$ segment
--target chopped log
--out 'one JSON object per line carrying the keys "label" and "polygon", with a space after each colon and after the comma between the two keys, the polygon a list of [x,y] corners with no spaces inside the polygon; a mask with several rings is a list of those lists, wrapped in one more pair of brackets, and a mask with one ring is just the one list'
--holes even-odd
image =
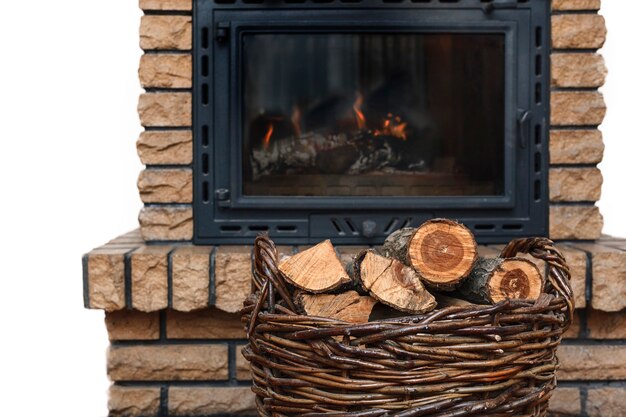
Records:
{"label": "chopped log", "polygon": [[351,282],[351,281],[340,261],[330,240],[326,240],[308,249],[282,260],[279,264],[279,269],[282,273],[288,282],[301,289],[313,293],[321,293],[329,291]]}
{"label": "chopped log", "polygon": [[479,258],[471,274],[458,289],[458,294],[468,300],[480,304],[494,304],[507,299],[523,299],[536,300],[542,292],[543,280],[540,271],[534,263],[526,259],[520,258]]}
{"label": "chopped log", "polygon": [[386,239],[383,249],[384,254],[398,259],[407,265],[411,266],[418,272],[425,284],[438,290],[449,291],[457,287],[464,278],[469,275],[477,258],[477,244],[471,231],[459,223],[446,219],[434,219],[426,222],[418,228],[409,228],[401,229],[393,233]]}
{"label": "chopped log", "polygon": [[355,291],[350,291],[339,294],[308,294],[305,292],[300,292],[294,297],[296,306],[300,308],[302,313],[311,316],[323,317],[335,319],[353,323],[367,323],[371,314],[373,307],[377,304],[376,300],[368,296],[361,296]]}
{"label": "chopped log", "polygon": [[358,255],[355,259],[351,273],[354,279],[375,298],[384,304],[404,312],[416,314],[432,311],[436,306],[435,298],[425,289],[418,274],[410,267],[395,259],[387,258],[378,254],[372,250],[367,250]]}

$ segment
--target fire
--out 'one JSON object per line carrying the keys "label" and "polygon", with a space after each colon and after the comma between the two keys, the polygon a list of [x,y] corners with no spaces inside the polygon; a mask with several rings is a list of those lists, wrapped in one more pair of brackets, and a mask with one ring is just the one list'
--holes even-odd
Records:
{"label": "fire", "polygon": [[301,129],[300,125],[301,117],[301,112],[298,106],[294,106],[293,111],[292,109],[291,121],[294,128],[296,138],[299,138],[301,134]]}
{"label": "fire", "polygon": [[407,123],[403,122],[401,118],[397,116],[395,118],[392,114],[388,114],[383,124],[383,128],[374,132],[376,136],[382,135],[391,136],[404,140],[408,139],[407,138],[407,131],[406,133]]}
{"label": "fire", "polygon": [[270,144],[270,140],[274,130],[274,124],[270,122],[267,130],[263,138],[263,146],[264,150],[268,149]]}
{"label": "fire", "polygon": [[354,104],[353,105],[353,109],[356,115],[358,129],[364,129],[366,126],[366,120],[364,115],[361,110],[361,108],[363,104],[363,96],[359,93],[357,93],[357,97]]}
{"label": "fire", "polygon": [[[376,136],[391,136],[399,139],[406,140],[407,138],[407,123],[402,121],[401,117],[389,113],[384,121],[381,129],[375,129],[372,133]],[[357,93],[357,97],[353,105],[353,109],[355,113],[358,129],[367,129],[367,124],[366,119],[361,109],[364,101],[362,93]]]}

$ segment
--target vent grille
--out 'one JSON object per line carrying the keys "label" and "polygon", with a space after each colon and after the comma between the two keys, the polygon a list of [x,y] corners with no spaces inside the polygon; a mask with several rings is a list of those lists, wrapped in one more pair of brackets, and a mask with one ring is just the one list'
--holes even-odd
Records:
{"label": "vent grille", "polygon": [[[495,5],[500,0],[372,0],[288,0],[213,0],[214,3],[219,5],[240,3],[243,4],[256,5],[265,3],[278,4],[276,3],[298,4],[307,3],[322,4],[341,3],[348,4],[371,3],[394,4],[406,3],[407,4],[439,4],[446,5],[459,3],[491,5]],[[507,6],[517,4],[522,4],[529,3],[529,0],[510,0],[505,2]]]}

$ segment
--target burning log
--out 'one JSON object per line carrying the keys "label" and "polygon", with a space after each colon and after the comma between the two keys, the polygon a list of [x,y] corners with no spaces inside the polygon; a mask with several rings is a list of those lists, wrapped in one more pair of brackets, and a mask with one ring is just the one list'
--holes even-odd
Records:
{"label": "burning log", "polygon": [[385,255],[393,257],[414,268],[422,279],[424,283],[433,288],[446,291],[452,290],[458,286],[463,279],[469,275],[477,257],[477,246],[472,233],[464,226],[456,222],[445,219],[435,219],[425,223],[418,228],[409,228],[401,229],[393,233],[386,239],[383,249]]}
{"label": "burning log", "polygon": [[321,293],[331,291],[343,285],[351,282],[350,278],[347,274],[330,241],[326,240],[310,248],[285,259],[281,260],[278,267],[288,281],[295,286],[308,292],[315,293]]}
{"label": "burning log", "polygon": [[413,153],[407,150],[407,144],[397,137],[391,136],[374,135],[372,131],[361,131],[351,136],[343,134],[325,136],[319,133],[307,133],[298,138],[292,137],[271,140],[267,148],[263,146],[252,150],[250,160],[254,179],[273,174],[295,174],[302,173],[343,174],[354,175],[370,172],[379,171],[385,168],[394,168],[399,170],[420,171],[426,167],[423,160],[417,159]]}
{"label": "burning log", "polygon": [[[367,172],[379,171],[386,168],[411,171],[422,171],[427,168],[425,147],[416,136],[416,132],[399,116],[389,113],[382,117],[374,117],[375,122],[371,126],[362,110],[364,98],[359,92],[350,110],[354,113],[344,118],[336,119],[334,124],[320,124],[313,115],[305,116],[305,123],[311,130],[303,132],[301,124],[303,116],[299,108],[295,107],[290,117],[278,114],[262,114],[253,121],[250,131],[249,160],[253,179],[257,180],[262,176],[274,174],[342,174],[355,175]],[[325,106],[335,107],[333,101]]]}
{"label": "burning log", "polygon": [[527,299],[536,300],[541,293],[543,286],[542,276],[536,265],[531,261],[521,258],[497,258],[493,259],[479,258],[470,275],[458,289],[458,294],[463,298],[478,304],[493,304],[508,299]]}
{"label": "burning log", "polygon": [[417,314],[432,311],[436,306],[435,298],[423,286],[419,276],[412,268],[403,264],[397,260],[384,257],[371,250],[367,250],[358,255],[349,268],[349,272],[354,280],[380,302],[400,311],[413,314]]}
{"label": "burning log", "polygon": [[361,296],[355,291],[350,291],[339,294],[308,294],[304,292],[300,292],[293,297],[295,303],[302,313],[312,316],[331,318],[353,323],[363,323],[367,322],[377,301],[369,296]]}

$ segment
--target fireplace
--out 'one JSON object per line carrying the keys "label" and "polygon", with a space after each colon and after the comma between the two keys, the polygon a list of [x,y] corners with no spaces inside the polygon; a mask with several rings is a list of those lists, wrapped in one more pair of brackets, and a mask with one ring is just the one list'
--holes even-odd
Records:
{"label": "fireplace", "polygon": [[195,3],[193,102],[194,161],[194,242],[201,244],[250,242],[260,231],[267,231],[277,242],[304,244],[327,238],[346,244],[377,244],[397,228],[420,224],[431,217],[454,217],[473,229],[482,243],[494,243],[525,235],[548,234],[547,143],[549,104],[549,3],[543,0],[495,1],[465,0],[461,1],[255,2],[233,4],[200,0]]}
{"label": "fireplace", "polygon": [[[388,230],[441,214],[464,221],[485,242],[497,242],[508,235],[544,233],[549,204],[549,234],[569,263],[577,310],[574,323],[559,350],[559,386],[550,402],[551,415],[619,415],[626,379],[626,356],[622,354],[626,313],[626,239],[602,235],[603,220],[597,206],[602,182],[603,133],[598,129],[607,111],[600,91],[607,72],[600,52],[607,34],[599,0],[548,0],[521,2],[438,1],[356,2],[251,3],[247,0],[210,5],[201,0],[140,0],[142,54],[138,74],[145,92],[139,97],[138,116],[144,128],[136,144],[143,169],[137,183],[142,203],[138,228],[88,252],[83,258],[84,306],[105,311],[110,344],[106,369],[111,382],[108,405],[111,417],[256,416],[249,366],[240,350],[247,343],[238,312],[250,293],[253,262],[249,236],[265,229],[278,241],[281,256],[301,251],[306,243],[331,236],[344,265],[364,248],[377,244]],[[440,147],[421,150],[425,165],[390,162],[359,174],[331,135],[344,135],[358,151],[356,139],[396,146],[415,146],[427,126]],[[254,148],[261,153],[271,123],[268,147],[313,135],[322,135],[317,151],[330,151],[332,165],[283,168],[257,177],[248,165]],[[453,175],[482,186],[489,182],[489,194],[470,193],[470,186],[454,193],[431,179],[418,195],[400,188],[401,179],[412,183],[435,173]],[[488,105],[456,81],[452,101],[444,71],[457,71],[466,58],[475,72],[456,77],[496,93],[503,90],[502,105]],[[491,147],[475,157],[470,146],[458,151],[453,145],[479,140],[460,135],[480,123],[493,128]],[[302,74],[271,74],[300,64],[308,71],[321,67],[308,53],[319,53],[337,79],[327,80],[322,72],[314,90]],[[394,107],[404,92],[382,87],[387,79],[401,82],[400,90],[415,91],[416,107]],[[500,151],[502,172],[481,178],[467,166],[477,159],[491,169]],[[334,98],[339,110],[313,124],[314,103]],[[496,257],[502,245],[479,245],[479,256]],[[382,54],[389,54],[395,66],[364,65]],[[353,182],[373,179],[383,182],[357,192]],[[461,42],[450,56],[432,44]],[[301,49],[296,34],[309,36],[312,45]],[[282,190],[263,191],[264,182],[274,185],[282,181]],[[378,91],[394,98],[385,101],[371,103]],[[472,100],[470,116],[462,116],[464,100]],[[350,186],[331,190],[332,181],[348,181]],[[295,191],[289,183],[292,174],[300,176]],[[266,51],[243,50],[252,45],[264,45]],[[494,118],[489,124],[477,116],[482,112]],[[266,95],[270,92],[282,89],[286,97]],[[481,43],[458,40],[471,35]],[[549,2],[551,27],[546,26]],[[247,168],[249,190],[244,189]],[[357,110],[364,116],[360,127]],[[549,142],[550,166],[546,160]]]}

